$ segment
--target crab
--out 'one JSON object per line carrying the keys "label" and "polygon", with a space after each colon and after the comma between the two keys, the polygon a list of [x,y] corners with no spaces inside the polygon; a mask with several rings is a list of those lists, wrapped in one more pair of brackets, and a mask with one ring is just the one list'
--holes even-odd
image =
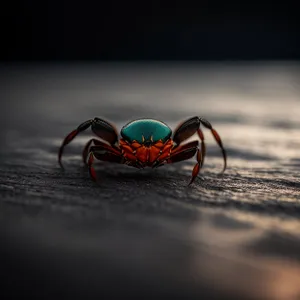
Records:
{"label": "crab", "polygon": [[[97,181],[96,173],[93,164],[95,159],[112,163],[125,164],[140,169],[147,167],[157,168],[166,164],[170,164],[179,162],[190,159],[196,154],[196,163],[193,169],[191,179],[188,185],[193,183],[203,165],[206,152],[206,147],[203,133],[200,127],[201,123],[206,128],[210,130],[217,143],[221,149],[224,162],[223,173],[227,166],[227,156],[221,139],[218,133],[206,119],[197,116],[187,119],[179,124],[173,134],[170,127],[165,123],[159,120],[148,118],[137,119],[130,122],[123,126],[120,132],[120,138],[115,126],[107,121],[98,117],[84,122],[68,134],[63,141],[58,153],[58,161],[61,167],[64,168],[61,161],[64,148],[69,143],[80,133],[91,127],[92,132],[101,140],[94,138],[90,139],[86,144],[82,153],[82,157],[84,164],[88,166],[88,170],[92,180]],[[183,143],[196,133],[200,139],[201,143],[201,149],[199,146],[199,140]]]}

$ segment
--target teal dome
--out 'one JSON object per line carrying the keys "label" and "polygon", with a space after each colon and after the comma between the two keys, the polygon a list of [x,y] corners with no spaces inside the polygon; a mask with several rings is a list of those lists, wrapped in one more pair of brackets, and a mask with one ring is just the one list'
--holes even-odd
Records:
{"label": "teal dome", "polygon": [[[171,137],[172,131],[166,124],[160,121],[152,119],[140,119],[138,120],[132,121],[123,127],[121,131],[121,136],[127,141],[131,142],[135,140],[140,143],[146,142],[150,142],[152,137],[153,142],[157,142],[161,139],[164,142]],[[144,141],[142,140],[144,136]]]}

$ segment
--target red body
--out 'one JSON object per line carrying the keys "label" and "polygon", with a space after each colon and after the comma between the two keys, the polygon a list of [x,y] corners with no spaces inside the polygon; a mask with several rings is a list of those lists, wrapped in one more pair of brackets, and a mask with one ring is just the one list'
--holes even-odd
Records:
{"label": "red body", "polygon": [[[84,122],[66,136],[59,150],[58,157],[59,164],[62,168],[61,159],[64,147],[68,144],[81,132],[92,126],[93,132],[100,138],[104,140],[105,142],[93,138],[89,140],[83,150],[82,156],[84,162],[88,165],[90,174],[93,180],[96,180],[96,173],[93,167],[94,157],[99,160],[115,163],[126,164],[137,168],[152,167],[157,167],[165,164],[174,163],[189,159],[197,153],[196,157],[197,161],[192,172],[191,184],[197,176],[203,164],[206,151],[203,132],[200,128],[200,124],[211,130],[211,132],[222,150],[224,161],[223,173],[226,168],[226,153],[219,135],[209,122],[203,118],[195,117],[189,119],[179,125],[175,131],[172,138],[167,138],[172,135],[170,131],[163,139],[153,141],[153,136],[147,137],[147,141],[142,134],[142,142],[132,141],[129,137],[130,142],[123,138],[119,139],[116,128],[108,122],[97,117]],[[199,148],[199,140],[193,141],[183,144],[184,140],[185,141],[196,132],[201,141],[201,151]]]}
{"label": "red body", "polygon": [[163,161],[170,157],[171,152],[173,145],[172,139],[167,140],[164,144],[161,140],[151,145],[147,146],[139,143],[135,141],[130,143],[121,138],[119,146],[125,159],[134,162],[138,161],[145,166],[149,166],[151,167],[154,163],[158,162]]}

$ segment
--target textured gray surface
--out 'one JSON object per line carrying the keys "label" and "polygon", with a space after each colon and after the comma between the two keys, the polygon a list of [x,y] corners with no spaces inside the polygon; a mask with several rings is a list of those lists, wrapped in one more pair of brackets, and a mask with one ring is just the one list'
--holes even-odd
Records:
{"label": "textured gray surface", "polygon": [[[126,65],[1,66],[1,108],[0,209],[3,261],[10,262],[9,267],[13,275],[7,278],[8,285],[31,294],[43,292],[44,297],[59,292],[68,295],[102,295],[109,292],[111,297],[120,293],[135,296],[181,296],[185,299],[205,295],[207,299],[286,299],[300,299],[300,182],[299,178],[300,156],[300,107],[299,64],[258,64],[256,65]],[[194,159],[154,170],[138,170],[124,166],[98,163],[96,167],[99,180],[98,185],[92,182],[82,164],[80,154],[91,133],[82,134],[67,146],[63,158],[65,172],[57,165],[57,150],[64,136],[82,122],[96,116],[109,120],[119,128],[129,120],[142,117],[154,117],[164,121],[174,128],[180,121],[195,114],[207,118],[220,134],[228,153],[228,169],[222,177],[218,173],[222,168],[222,156],[209,131],[204,131],[207,143],[207,156],[204,167],[193,186],[187,187],[194,163]]]}

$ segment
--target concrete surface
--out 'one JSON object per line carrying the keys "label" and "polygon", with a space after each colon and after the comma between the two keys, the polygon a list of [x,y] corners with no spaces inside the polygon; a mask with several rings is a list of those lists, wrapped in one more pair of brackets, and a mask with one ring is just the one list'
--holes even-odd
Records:
{"label": "concrete surface", "polygon": [[[300,299],[300,95],[300,66],[296,63],[252,63],[245,64],[128,64],[2,65],[0,71],[1,121],[0,194],[1,256],[5,290],[9,295],[26,294],[39,299],[52,299],[62,295],[71,297],[111,299],[118,295],[142,298],[223,299]],[[120,129],[129,120],[142,117],[153,117],[165,121],[173,128],[182,120],[196,114],[208,119],[219,133],[228,152],[228,169],[222,177],[218,174],[222,168],[222,156],[209,131],[204,129],[207,146],[207,155],[204,167],[192,187],[187,187],[195,160],[162,167],[156,170],[138,170],[125,166],[97,163],[96,168],[99,180],[97,184],[91,181],[81,161],[81,152],[84,144],[92,134],[89,130],[66,147],[63,158],[64,171],[57,165],[57,151],[65,135],[84,121],[97,116],[112,122]]]}

